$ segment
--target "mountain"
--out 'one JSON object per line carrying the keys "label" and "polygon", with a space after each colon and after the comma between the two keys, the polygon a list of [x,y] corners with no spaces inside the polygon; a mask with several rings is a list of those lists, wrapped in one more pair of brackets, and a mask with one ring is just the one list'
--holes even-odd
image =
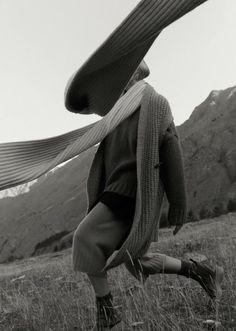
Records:
{"label": "mountain", "polygon": [[217,91],[212,91],[203,103],[196,107],[188,120],[181,125],[178,129],[180,135],[183,150],[189,205],[194,212],[199,212],[204,208],[209,211],[220,205],[224,210],[229,200],[236,200],[236,86],[225,90]]}
{"label": "mountain", "polygon": [[[48,251],[55,251],[71,244],[73,231],[83,218],[86,208],[86,181],[90,165],[97,147],[95,146],[61,167],[41,178],[29,188],[29,192],[17,196],[0,199],[0,262],[10,261],[14,259],[38,254]],[[203,103],[196,107],[189,119],[177,128],[180,136],[183,150],[187,188],[189,209],[196,214],[203,214],[203,209],[209,212],[218,207],[225,209],[229,200],[236,200],[236,86],[228,89],[219,91],[212,91]]]}
{"label": "mountain", "polygon": [[27,256],[36,255],[45,250],[45,247],[53,250],[59,240],[66,235],[71,232],[82,219],[86,210],[86,180],[88,172],[96,147],[93,147],[68,163],[64,166],[40,178],[35,184],[31,186],[29,193],[22,194],[16,197],[8,197],[0,200],[0,262],[7,261]]}

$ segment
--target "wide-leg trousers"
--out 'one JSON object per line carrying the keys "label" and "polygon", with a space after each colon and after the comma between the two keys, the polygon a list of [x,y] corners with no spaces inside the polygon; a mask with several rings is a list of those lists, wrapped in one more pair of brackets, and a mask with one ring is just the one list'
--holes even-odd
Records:
{"label": "wide-leg trousers", "polygon": [[80,271],[92,274],[100,273],[104,267],[109,256],[122,245],[130,230],[132,223],[117,219],[117,217],[114,213],[108,206],[101,202],[98,202],[93,208],[88,215],[87,214],[75,231],[73,236],[72,257],[73,269],[76,271]]}
{"label": "wide-leg trousers", "polygon": [[[72,262],[74,271],[85,272],[92,275],[102,276],[102,270],[104,267],[109,256],[120,247],[128,235],[132,225],[132,222],[122,219],[118,219],[116,214],[108,206],[101,202],[98,202],[82,221],[78,226],[74,233],[72,251]],[[164,266],[165,260],[165,255],[158,253],[147,253],[139,260],[127,262],[126,265],[127,269],[136,277],[143,267],[147,273],[154,273],[161,272]]]}

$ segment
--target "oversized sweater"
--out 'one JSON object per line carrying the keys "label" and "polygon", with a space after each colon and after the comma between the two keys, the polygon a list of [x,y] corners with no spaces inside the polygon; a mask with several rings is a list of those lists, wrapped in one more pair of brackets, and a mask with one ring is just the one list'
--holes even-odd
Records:
{"label": "oversized sweater", "polygon": [[105,191],[109,191],[119,193],[129,197],[135,198],[136,194],[137,184],[136,157],[137,137],[138,122],[140,111],[140,107],[135,112],[116,127],[103,141],[101,147],[103,150],[104,156],[105,186]]}
{"label": "oversized sweater", "polygon": [[[116,194],[135,199],[137,188],[136,150],[137,146],[137,135],[138,123],[140,111],[140,106],[135,112],[116,127],[101,143],[99,147],[102,150],[104,162],[104,177],[105,183],[104,188],[104,192],[112,193],[104,200],[104,195],[102,192],[103,200],[113,209],[117,206],[122,206],[121,202],[116,200],[119,198]],[[183,219],[177,215],[185,212],[186,206],[186,192],[185,187],[183,163],[181,147],[177,131],[173,121],[165,132],[163,141],[160,147],[160,178],[170,205],[168,216],[169,224],[175,224],[176,219]]]}
{"label": "oversized sweater", "polygon": [[[114,192],[132,198],[136,198],[137,182],[136,159],[137,135],[138,123],[140,112],[140,106],[135,112],[121,123],[104,139],[100,145],[104,156],[104,173],[105,179],[104,192]],[[170,205],[169,212],[169,220],[170,224],[174,224],[174,219],[178,213],[184,213],[186,206],[186,194],[184,182],[184,173],[181,147],[178,135],[173,121],[165,132],[163,141],[160,147],[160,178],[164,187]]]}
{"label": "oversized sweater", "polygon": [[[136,157],[137,163],[137,188],[135,214],[132,226],[130,231],[122,246],[109,257],[104,270],[107,270],[129,260],[131,258],[137,258],[146,253],[152,241],[158,241],[158,233],[160,216],[164,193],[164,186],[160,179],[160,150],[166,131],[173,121],[173,119],[169,105],[166,99],[157,93],[151,86],[147,84],[141,104],[140,113],[138,124]],[[98,148],[91,165],[87,182],[87,191],[88,205],[87,212],[89,212],[93,206],[99,195],[103,192],[105,183],[104,170],[104,155],[102,148]],[[177,212],[178,218],[174,220],[180,223],[186,219],[186,205],[184,208]],[[183,182],[181,187],[185,187]],[[169,209],[172,210],[172,205]]]}

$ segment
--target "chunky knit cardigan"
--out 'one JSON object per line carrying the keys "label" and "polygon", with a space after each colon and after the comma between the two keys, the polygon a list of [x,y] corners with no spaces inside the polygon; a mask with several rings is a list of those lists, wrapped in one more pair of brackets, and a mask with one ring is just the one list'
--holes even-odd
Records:
{"label": "chunky knit cardigan", "polygon": [[[0,144],[0,190],[8,188],[37,178],[55,167],[59,164],[79,154],[100,141],[121,121],[132,113],[141,101],[141,111],[138,128],[137,165],[138,182],[134,223],[128,236],[121,248],[108,259],[105,269],[108,269],[121,263],[131,257],[139,257],[146,252],[150,244],[158,235],[159,219],[164,191],[159,179],[159,149],[163,134],[172,121],[172,116],[167,101],[156,93],[150,86],[145,91],[145,97],[142,98],[142,85],[136,86],[137,94],[131,93],[127,99],[123,100],[118,100],[121,94],[133,73],[159,34],[165,27],[206,1],[207,0],[142,0],[138,6],[81,68],[73,77],[67,88],[65,102],[67,108],[72,111],[84,113],[95,113],[106,116],[100,121],[84,128],[56,137],[35,141]],[[99,177],[100,173],[101,157],[97,152],[91,168],[88,184],[89,209],[94,202],[101,188]],[[114,104],[118,101],[118,105]]]}
{"label": "chunky knit cardigan", "polygon": [[[164,188],[160,181],[159,150],[166,131],[173,119],[169,105],[166,99],[162,96],[156,93],[154,89],[148,84],[142,99],[138,126],[137,147],[137,184],[136,207],[133,223],[129,234],[119,250],[115,251],[108,259],[104,270],[108,270],[129,260],[141,257],[142,255],[146,253],[152,241],[157,241],[160,215],[164,194]],[[104,181],[102,177],[103,159],[102,149],[98,149],[91,165],[87,182],[87,192],[88,204],[87,213],[91,210],[103,189]],[[185,217],[186,213],[178,216]]]}

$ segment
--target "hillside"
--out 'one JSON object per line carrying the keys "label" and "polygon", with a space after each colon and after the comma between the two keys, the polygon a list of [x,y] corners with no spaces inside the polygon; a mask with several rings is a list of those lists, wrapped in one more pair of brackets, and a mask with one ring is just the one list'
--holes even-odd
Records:
{"label": "hillside", "polygon": [[[96,147],[93,147],[68,163],[38,180],[36,184],[32,185],[29,192],[18,196],[0,199],[0,262],[12,260],[26,256],[37,255],[44,252],[57,250],[70,245],[72,232],[83,218],[86,207],[86,200],[85,185],[88,172]],[[221,206],[218,211],[223,211],[230,199],[236,200],[236,87],[224,90],[211,92],[207,99],[195,109],[189,119],[178,128],[181,139],[183,149],[187,187],[189,209],[198,215],[204,207],[204,216],[210,216],[213,208]]]}
{"label": "hillside", "polygon": [[37,254],[39,254],[44,247],[50,246],[52,250],[60,238],[71,232],[84,216],[86,208],[86,196],[85,185],[90,163],[96,148],[95,147],[82,154],[54,172],[40,178],[37,183],[32,186],[29,193],[22,194],[16,197],[9,197],[0,200],[0,262]]}
{"label": "hillside", "polygon": [[[159,250],[163,253],[179,258],[186,259],[190,257],[201,260],[207,258],[211,265],[218,264],[224,267],[225,275],[222,285],[223,294],[220,302],[215,305],[210,303],[206,294],[196,282],[177,275],[151,275],[143,288],[127,271],[123,265],[109,271],[109,280],[116,303],[123,308],[123,318],[127,327],[124,331],[185,331],[224,330],[231,331],[236,330],[236,257],[234,253],[236,248],[236,214],[230,214],[210,220],[206,220],[195,223],[188,223],[174,238],[172,234],[173,229],[165,229],[160,231],[160,242],[152,246],[151,251]],[[74,274],[71,267],[71,248],[60,252],[43,255],[7,264],[0,265],[0,283],[1,293],[0,316],[0,331],[40,331],[44,330],[59,331],[90,331],[95,319],[95,306],[92,288],[84,273]]]}
{"label": "hillside", "polygon": [[185,164],[185,171],[187,182],[187,189],[190,209],[199,212],[203,207],[210,210],[221,203],[224,210],[227,204],[230,199],[236,200],[236,103],[236,86],[225,90],[217,91],[212,91],[204,102],[195,108],[189,119],[178,128],[181,138]]}

